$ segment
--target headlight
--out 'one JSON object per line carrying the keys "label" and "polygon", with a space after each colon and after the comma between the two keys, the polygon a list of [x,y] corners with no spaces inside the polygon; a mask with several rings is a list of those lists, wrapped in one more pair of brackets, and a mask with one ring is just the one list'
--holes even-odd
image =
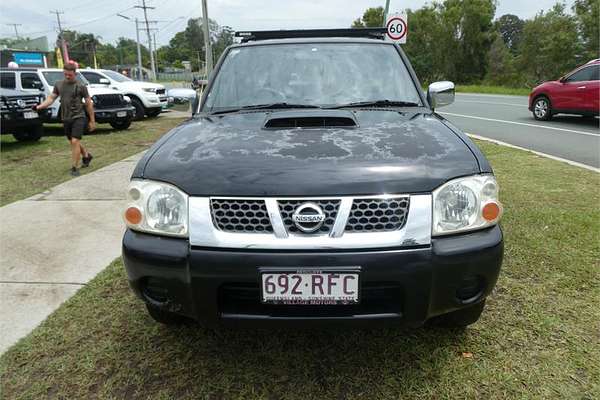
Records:
{"label": "headlight", "polygon": [[146,92],[154,93],[156,92],[156,88],[143,88],[142,90]]}
{"label": "headlight", "polygon": [[133,230],[164,235],[183,237],[188,237],[188,196],[176,187],[169,184],[146,180],[131,180],[127,194],[128,205],[124,215],[127,226]]}
{"label": "headlight", "polygon": [[131,103],[131,98],[128,96],[123,96],[124,101],[128,103]]}
{"label": "headlight", "polygon": [[97,104],[98,100],[98,98],[95,94],[93,97],[92,95],[92,102],[95,104]]}
{"label": "headlight", "polygon": [[500,219],[502,212],[502,206],[498,199],[498,185],[493,175],[479,175],[456,179],[448,182],[436,189],[433,193],[433,227],[432,232],[433,236],[450,234],[484,228],[496,224]]}

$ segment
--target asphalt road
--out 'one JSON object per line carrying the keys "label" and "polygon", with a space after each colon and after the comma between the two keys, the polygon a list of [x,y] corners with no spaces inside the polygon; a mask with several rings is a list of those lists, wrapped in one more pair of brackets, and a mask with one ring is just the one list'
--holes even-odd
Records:
{"label": "asphalt road", "polygon": [[463,94],[457,93],[455,103],[449,106],[439,109],[438,113],[442,115],[467,133],[493,139],[583,164],[600,169],[600,120],[576,116],[558,115],[551,121],[536,121],[527,107],[528,98],[524,96],[511,96],[476,94]]}

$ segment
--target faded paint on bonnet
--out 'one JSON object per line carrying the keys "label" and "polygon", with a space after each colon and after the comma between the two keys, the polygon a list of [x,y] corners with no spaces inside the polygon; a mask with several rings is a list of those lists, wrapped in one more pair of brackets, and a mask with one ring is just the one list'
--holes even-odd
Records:
{"label": "faded paint on bonnet", "polygon": [[[314,196],[364,194],[428,192],[451,178],[480,172],[477,160],[467,145],[435,116],[420,108],[409,112],[377,109],[354,112],[359,127],[352,128],[262,129],[266,118],[278,115],[278,112],[252,112],[200,117],[180,126],[169,138],[157,143],[138,167],[134,176],[144,177],[172,183],[193,196]],[[311,110],[298,112],[310,117]],[[341,116],[352,111],[339,110]]]}

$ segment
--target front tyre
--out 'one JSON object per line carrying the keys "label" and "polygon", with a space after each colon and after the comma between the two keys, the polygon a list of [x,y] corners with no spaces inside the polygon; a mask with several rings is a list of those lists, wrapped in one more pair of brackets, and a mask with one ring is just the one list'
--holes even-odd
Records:
{"label": "front tyre", "polygon": [[42,124],[33,126],[24,131],[17,132],[12,135],[17,141],[24,142],[31,142],[38,141],[42,137],[44,132],[43,125]]}
{"label": "front tyre", "polygon": [[134,116],[134,120],[143,120],[145,115],[145,111],[144,107],[142,103],[139,99],[135,98],[131,98],[131,103],[135,110]]}
{"label": "front tyre", "polygon": [[552,119],[552,112],[550,100],[545,96],[538,96],[534,101],[533,106],[533,110],[532,112],[535,119],[542,121],[547,121]]}
{"label": "front tyre", "polygon": [[158,116],[161,113],[162,109],[160,108],[156,108],[158,109],[149,109],[146,113],[146,115],[150,118],[154,118]]}
{"label": "front tyre", "polygon": [[110,122],[111,127],[112,127],[116,130],[125,130],[129,128],[131,124],[131,119],[127,119],[123,120],[117,120]]}
{"label": "front tyre", "polygon": [[458,310],[453,312],[435,317],[430,321],[431,325],[454,328],[463,328],[478,321],[485,307],[485,300],[481,301],[481,302],[463,309]]}
{"label": "front tyre", "polygon": [[188,321],[188,319],[180,315],[167,311],[161,309],[146,303],[146,307],[149,315],[157,322],[166,325],[180,325]]}

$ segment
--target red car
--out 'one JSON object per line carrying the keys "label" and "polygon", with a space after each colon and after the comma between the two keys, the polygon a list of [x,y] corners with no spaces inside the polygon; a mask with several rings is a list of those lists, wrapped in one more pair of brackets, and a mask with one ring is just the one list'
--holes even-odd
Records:
{"label": "red car", "polygon": [[589,62],[562,77],[558,80],[554,81],[545,82],[534,88],[529,96],[529,108],[536,120],[549,120],[556,114],[562,113],[569,114],[575,114],[585,116],[598,116],[600,113],[600,58]]}

